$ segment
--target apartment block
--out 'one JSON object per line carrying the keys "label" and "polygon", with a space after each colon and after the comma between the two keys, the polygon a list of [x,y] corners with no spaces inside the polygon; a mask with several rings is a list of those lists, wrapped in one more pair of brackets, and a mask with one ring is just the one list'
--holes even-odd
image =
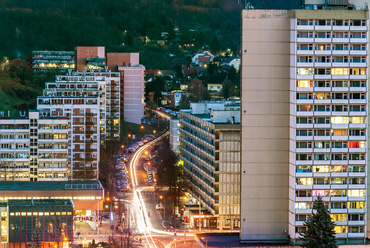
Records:
{"label": "apartment block", "polygon": [[[183,166],[186,177],[185,182],[189,191],[210,213],[212,217],[203,221],[216,221],[216,226],[220,229],[226,228],[231,229],[238,227],[240,222],[240,104],[234,102],[210,103],[191,103],[189,110],[180,110],[180,144],[179,148],[180,154],[180,162]],[[207,222],[203,226],[209,226]]]}
{"label": "apartment block", "polygon": [[303,224],[311,214],[313,202],[318,195],[322,197],[331,214],[332,219],[336,224],[335,230],[338,244],[364,244],[367,236],[367,209],[368,119],[368,64],[369,16],[367,10],[269,10],[248,10],[242,10],[242,72],[241,139],[241,242],[276,242],[289,240],[292,244],[298,244],[304,228]]}
{"label": "apartment block", "polygon": [[120,73],[121,85],[121,112],[122,120],[133,123],[141,124],[141,120],[144,116],[144,82],[145,67],[142,65],[126,65],[118,66],[118,72]]}
{"label": "apartment block", "polygon": [[69,163],[71,166],[71,179],[92,180],[98,178],[98,168],[100,153],[100,146],[105,144],[106,140],[118,140],[120,132],[120,80],[119,73],[115,72],[96,72],[92,71],[74,72],[70,72],[69,74],[56,76],[55,82],[47,82],[43,91],[43,96],[38,97],[37,108],[41,112],[46,116],[63,116],[67,118],[70,129],[69,142]]}
{"label": "apartment block", "polygon": [[177,154],[179,153],[179,149],[180,143],[179,139],[180,137],[180,130],[179,132],[180,127],[179,118],[171,118],[170,121],[170,131],[169,142],[171,150]]}
{"label": "apartment block", "polygon": [[34,73],[45,73],[53,71],[57,71],[60,73],[66,73],[70,69],[74,69],[75,64],[74,59],[74,51],[33,51],[31,57],[32,64],[32,68]]}
{"label": "apartment block", "polygon": [[36,111],[29,111],[29,118],[20,118],[0,117],[0,181],[33,181],[68,180],[69,169],[68,168],[68,139],[69,131],[67,119],[62,117],[43,117]]}

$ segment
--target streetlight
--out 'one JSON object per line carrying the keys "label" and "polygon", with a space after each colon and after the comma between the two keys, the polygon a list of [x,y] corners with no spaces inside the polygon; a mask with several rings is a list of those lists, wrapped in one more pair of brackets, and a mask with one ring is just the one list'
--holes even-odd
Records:
{"label": "streetlight", "polygon": [[163,217],[164,220],[164,224],[165,222],[165,207],[166,209],[165,204],[165,198],[161,195],[158,197],[162,200],[163,198],[164,202],[163,206],[164,214],[164,219]]}

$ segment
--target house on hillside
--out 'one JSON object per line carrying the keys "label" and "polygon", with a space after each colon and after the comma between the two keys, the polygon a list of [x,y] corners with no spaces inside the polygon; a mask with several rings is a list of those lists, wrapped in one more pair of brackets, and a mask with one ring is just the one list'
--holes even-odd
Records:
{"label": "house on hillside", "polygon": [[211,98],[216,99],[220,98],[221,94],[222,94],[223,86],[224,82],[228,79],[224,76],[210,76],[206,82],[208,92],[209,91]]}
{"label": "house on hillside", "polygon": [[[204,65],[201,63],[208,62],[212,62],[213,61],[215,57],[213,53],[208,50],[203,51],[205,52],[200,53],[196,53],[192,58],[192,64],[199,66],[200,66]],[[202,64],[203,65],[199,65],[201,64]]]}
{"label": "house on hillside", "polygon": [[222,57],[216,57],[214,60],[214,62],[216,62],[218,66],[218,67],[229,66],[233,66],[238,73],[239,69],[241,62],[240,58],[236,57],[226,57],[228,58]]}

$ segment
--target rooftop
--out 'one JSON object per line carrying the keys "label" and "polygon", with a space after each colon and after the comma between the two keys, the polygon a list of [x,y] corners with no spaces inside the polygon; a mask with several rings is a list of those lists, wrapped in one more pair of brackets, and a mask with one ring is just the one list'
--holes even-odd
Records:
{"label": "rooftop", "polygon": [[73,205],[73,203],[71,199],[37,199],[21,200],[11,199],[13,200],[8,200],[7,203],[8,206],[22,206],[41,205]]}
{"label": "rooftop", "polygon": [[0,191],[20,191],[18,190],[27,191],[33,191],[68,190],[103,190],[102,186],[98,180],[92,181],[79,181],[37,181],[36,182],[32,181],[8,181],[0,183]]}

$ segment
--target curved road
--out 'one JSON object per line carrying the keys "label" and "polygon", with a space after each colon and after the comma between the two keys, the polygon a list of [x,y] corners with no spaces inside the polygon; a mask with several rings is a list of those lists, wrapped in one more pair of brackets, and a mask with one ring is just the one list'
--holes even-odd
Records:
{"label": "curved road", "polygon": [[[137,172],[137,168],[141,165],[139,165],[139,159],[141,158],[143,153],[148,147],[169,135],[169,131],[167,131],[156,139],[146,144],[137,150],[134,154],[130,162],[130,169],[131,183],[134,194],[134,199],[132,205],[136,211],[131,208],[130,212],[134,218],[136,222],[136,226],[140,233],[144,235],[145,239],[145,243],[150,247],[170,247],[174,245],[174,233],[165,231],[154,227],[148,213],[147,205],[151,204],[146,198],[147,204],[144,200],[143,193],[154,192],[154,186],[142,186],[141,187],[142,183],[138,182],[138,178],[139,170]],[[187,233],[186,236],[194,236],[194,233]]]}

